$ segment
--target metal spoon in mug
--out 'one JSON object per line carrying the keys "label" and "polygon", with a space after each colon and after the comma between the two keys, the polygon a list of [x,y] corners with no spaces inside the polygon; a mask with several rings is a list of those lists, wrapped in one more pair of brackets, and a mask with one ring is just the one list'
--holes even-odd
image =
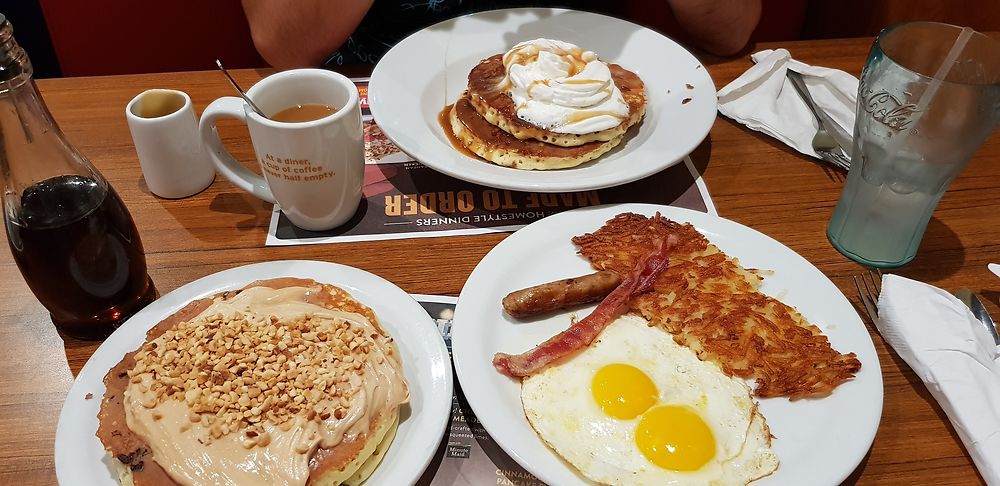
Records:
{"label": "metal spoon in mug", "polygon": [[220,60],[216,59],[216,64],[218,68],[227,78],[235,89],[238,91],[241,96],[256,113],[265,119],[268,118],[257,105],[253,102],[222,65]]}

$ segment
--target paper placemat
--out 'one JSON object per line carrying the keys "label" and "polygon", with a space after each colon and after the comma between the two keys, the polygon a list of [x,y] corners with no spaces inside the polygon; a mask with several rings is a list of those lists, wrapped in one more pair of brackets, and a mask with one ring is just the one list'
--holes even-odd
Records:
{"label": "paper placemat", "polygon": [[[416,485],[423,486],[476,486],[480,485],[543,486],[546,485],[521,467],[499,447],[478,420],[465,399],[456,376],[454,383],[453,408],[447,431],[431,463]],[[411,294],[433,318],[451,354],[451,328],[457,297]]]}
{"label": "paper placemat", "polygon": [[361,205],[353,218],[340,227],[326,231],[309,231],[294,227],[275,204],[273,208],[265,246],[313,244],[478,234],[514,231],[545,216],[580,207],[616,203],[648,203],[669,205],[717,214],[704,182],[688,156],[684,161],[647,178],[620,186],[598,190],[570,193],[530,193],[491,188],[463,181],[425,167],[402,152],[384,135],[370,115],[367,103],[367,79],[354,79],[360,90],[364,126],[366,167]]}

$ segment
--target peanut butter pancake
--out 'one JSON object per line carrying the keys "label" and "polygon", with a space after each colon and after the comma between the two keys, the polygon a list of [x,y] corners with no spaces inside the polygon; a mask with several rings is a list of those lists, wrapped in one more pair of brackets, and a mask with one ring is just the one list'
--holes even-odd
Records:
{"label": "peanut butter pancake", "polygon": [[122,484],[314,484],[331,485],[360,483],[373,472],[394,436],[400,406],[410,397],[395,343],[381,328],[374,313],[338,287],[303,279],[284,278],[256,282],[242,289],[195,301],[150,329],[143,347],[125,356],[105,377],[106,391],[99,416],[100,424],[97,434],[120,467]]}
{"label": "peanut butter pancake", "polygon": [[[482,61],[470,71],[468,78],[469,99],[476,111],[487,121],[520,140],[532,139],[559,146],[577,146],[596,141],[611,141],[622,136],[628,128],[639,122],[645,114],[646,98],[643,82],[636,74],[616,64],[610,64],[611,79],[620,91],[628,107],[627,117],[623,118],[617,126],[589,133],[578,134],[553,132],[523,120],[517,116],[517,106],[508,91],[507,74],[504,62],[504,55],[498,54]],[[575,114],[575,122],[594,116],[600,112]]]}
{"label": "peanut butter pancake", "polygon": [[670,255],[670,264],[657,280],[653,291],[634,298],[630,305],[652,324],[671,333],[675,341],[695,351],[701,359],[716,362],[728,375],[756,380],[755,395],[762,397],[786,396],[791,399],[826,396],[842,383],[852,378],[862,365],[854,353],[842,354],[832,348],[827,337],[792,307],[758,291],[763,279],[756,273],[743,268],[737,260],[726,255],[689,224],[680,224],[658,215],[650,218],[638,214],[626,213],[617,216],[595,232],[573,238],[581,254],[590,260],[594,268],[624,274],[632,268],[640,255],[647,253],[654,241],[672,234],[680,240]]}

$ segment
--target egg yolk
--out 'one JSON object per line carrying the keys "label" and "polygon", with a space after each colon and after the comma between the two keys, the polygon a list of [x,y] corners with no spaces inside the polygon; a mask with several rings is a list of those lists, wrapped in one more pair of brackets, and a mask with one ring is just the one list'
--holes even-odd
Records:
{"label": "egg yolk", "polygon": [[598,370],[592,381],[592,392],[595,400],[605,413],[612,417],[622,419],[631,419],[640,415],[656,403],[658,396],[657,388],[649,376],[639,369],[633,366],[625,364],[609,364]]}
{"label": "egg yolk", "polygon": [[698,414],[689,408],[681,406],[662,406],[650,410],[644,415],[637,426],[635,436],[638,448],[649,461],[663,468],[678,471],[691,471],[699,469],[715,455],[716,447],[714,437],[710,428]]}

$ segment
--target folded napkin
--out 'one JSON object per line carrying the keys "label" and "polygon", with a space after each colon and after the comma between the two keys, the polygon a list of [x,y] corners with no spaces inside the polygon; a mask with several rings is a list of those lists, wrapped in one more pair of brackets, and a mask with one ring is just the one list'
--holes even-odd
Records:
{"label": "folded napkin", "polygon": [[787,69],[799,72],[817,105],[839,124],[849,134],[853,134],[858,86],[858,80],[846,72],[828,68],[811,66],[792,59],[788,51],[784,49],[759,51],[751,56],[754,66],[718,92],[719,110],[722,114],[755,130],[760,131],[780,140],[804,154],[817,157],[810,143],[818,128],[818,123],[806,104],[786,76]]}
{"label": "folded napkin", "polygon": [[919,376],[948,416],[983,478],[991,485],[1000,485],[1000,350],[990,334],[965,305],[951,294],[933,286],[894,275],[884,275],[878,304],[879,316],[878,328],[884,338]]}

